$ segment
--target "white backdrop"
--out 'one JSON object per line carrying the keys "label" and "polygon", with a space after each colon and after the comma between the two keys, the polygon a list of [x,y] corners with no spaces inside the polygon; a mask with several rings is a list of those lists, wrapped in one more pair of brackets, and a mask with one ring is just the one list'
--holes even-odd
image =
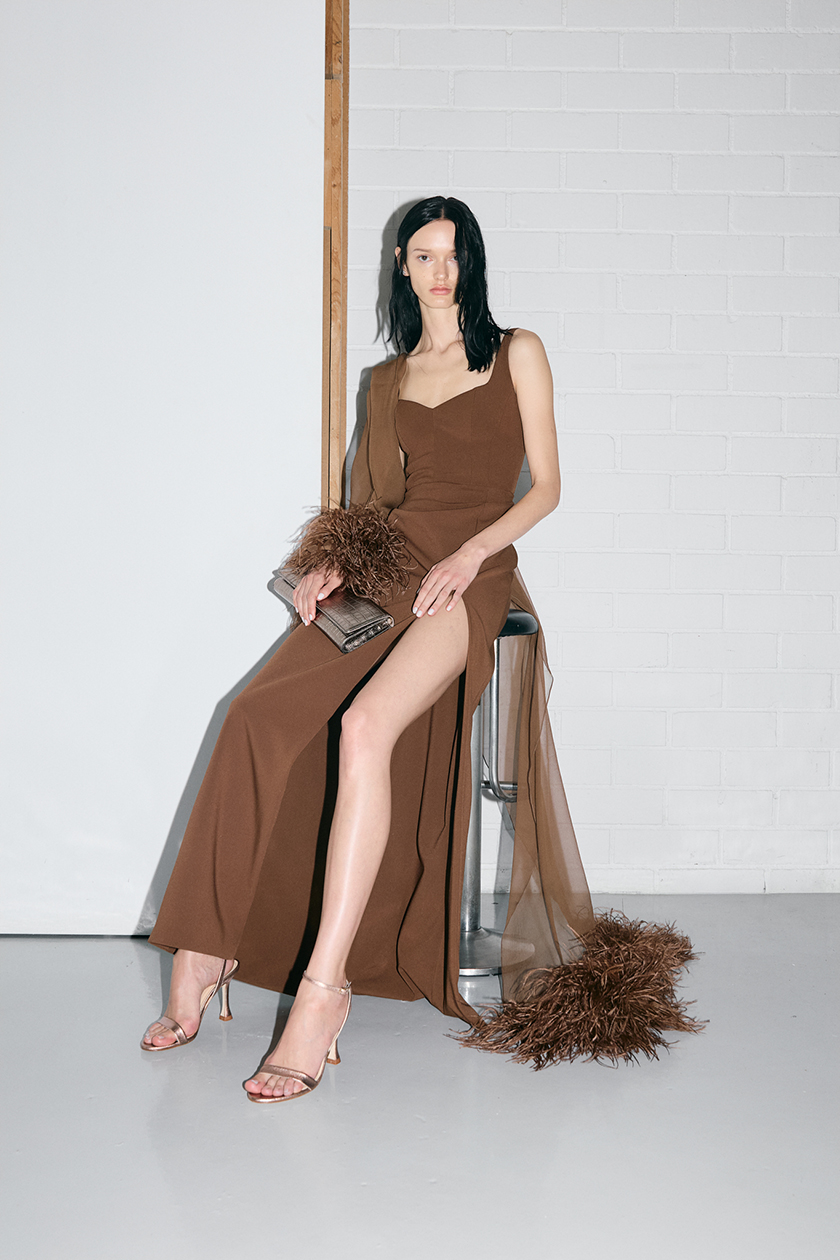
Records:
{"label": "white backdrop", "polygon": [[5,690],[3,843],[4,855],[3,931],[127,933],[148,926],[229,696],[281,636],[287,620],[265,585],[297,524],[319,497],[323,198],[323,6],[271,0],[2,0],[3,317]]}

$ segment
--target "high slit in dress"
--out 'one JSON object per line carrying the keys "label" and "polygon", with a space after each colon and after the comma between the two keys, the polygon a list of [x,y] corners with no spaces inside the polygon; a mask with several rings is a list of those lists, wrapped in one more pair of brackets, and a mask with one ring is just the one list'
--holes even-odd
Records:
{"label": "high slit in dress", "polygon": [[[166,950],[180,947],[239,960],[238,979],[280,992],[294,989],[314,943],[320,910],[324,860],[335,793],[340,715],[356,691],[413,621],[412,600],[427,570],[510,509],[524,454],[521,420],[508,365],[510,335],[505,335],[488,379],[434,408],[399,398],[404,355],[374,370],[368,404],[368,420],[353,468],[351,500],[373,506],[404,532],[411,563],[409,585],[383,602],[395,620],[392,629],[345,656],[317,628],[299,625],[231,705],[196,801],[151,940]],[[385,855],[346,967],[356,992],[409,1000],[425,997],[440,1010],[473,1023],[477,1015],[458,992],[460,906],[471,792],[470,737],[472,715],[493,670],[493,645],[512,605],[534,612],[516,570],[516,551],[511,545],[486,560],[463,596],[470,633],[465,673],[399,738],[392,759],[392,822]],[[579,937],[593,925],[592,909],[556,762],[546,706],[548,674],[542,633],[524,641],[507,686],[520,714],[513,744],[519,801],[510,809],[515,826],[510,905],[503,941],[503,985],[507,997],[524,971],[569,961],[580,954]]]}

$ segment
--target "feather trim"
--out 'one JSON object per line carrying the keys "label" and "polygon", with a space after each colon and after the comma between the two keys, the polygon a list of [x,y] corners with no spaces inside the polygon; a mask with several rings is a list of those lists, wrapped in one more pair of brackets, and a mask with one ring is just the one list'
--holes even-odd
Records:
{"label": "feather trim", "polygon": [[318,570],[340,573],[345,589],[356,595],[379,602],[386,600],[396,586],[403,590],[408,584],[410,562],[402,532],[378,513],[375,508],[352,505],[348,508],[325,509],[314,516],[301,530],[295,548],[285,563],[302,576]]}
{"label": "feather trim", "polygon": [[699,1032],[705,1024],[686,1015],[686,1004],[677,999],[674,988],[681,969],[696,957],[690,939],[675,932],[673,926],[634,921],[615,911],[597,918],[594,928],[582,937],[586,953],[567,965],[531,971],[523,977],[514,999],[497,1008],[484,1008],[476,1026],[458,1036],[464,1045],[512,1056],[515,1062],[531,1063],[536,1071],[556,1062],[580,1058],[635,1061],[640,1054],[658,1059],[657,1048],[669,1048],[662,1031]]}

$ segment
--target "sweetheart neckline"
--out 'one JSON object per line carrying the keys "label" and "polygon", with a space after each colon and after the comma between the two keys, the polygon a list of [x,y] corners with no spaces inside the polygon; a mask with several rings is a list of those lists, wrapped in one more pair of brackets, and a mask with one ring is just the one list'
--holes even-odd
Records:
{"label": "sweetheart neckline", "polygon": [[475,386],[450,397],[439,404],[431,406],[415,400],[398,397],[397,403],[406,403],[419,406],[426,410],[433,411],[437,410],[451,402],[457,399],[478,391],[489,387],[495,374],[495,365],[494,369],[489,380],[482,385]]}

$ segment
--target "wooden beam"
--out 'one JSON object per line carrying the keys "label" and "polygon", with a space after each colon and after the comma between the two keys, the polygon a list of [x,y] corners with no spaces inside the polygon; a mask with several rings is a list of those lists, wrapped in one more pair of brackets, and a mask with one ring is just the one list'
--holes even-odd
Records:
{"label": "wooden beam", "polygon": [[349,0],[325,0],[325,142],[324,165],[324,323],[323,346],[322,461],[322,506],[339,506],[343,501],[343,471],[346,446],[346,367],[348,148],[349,81]]}

